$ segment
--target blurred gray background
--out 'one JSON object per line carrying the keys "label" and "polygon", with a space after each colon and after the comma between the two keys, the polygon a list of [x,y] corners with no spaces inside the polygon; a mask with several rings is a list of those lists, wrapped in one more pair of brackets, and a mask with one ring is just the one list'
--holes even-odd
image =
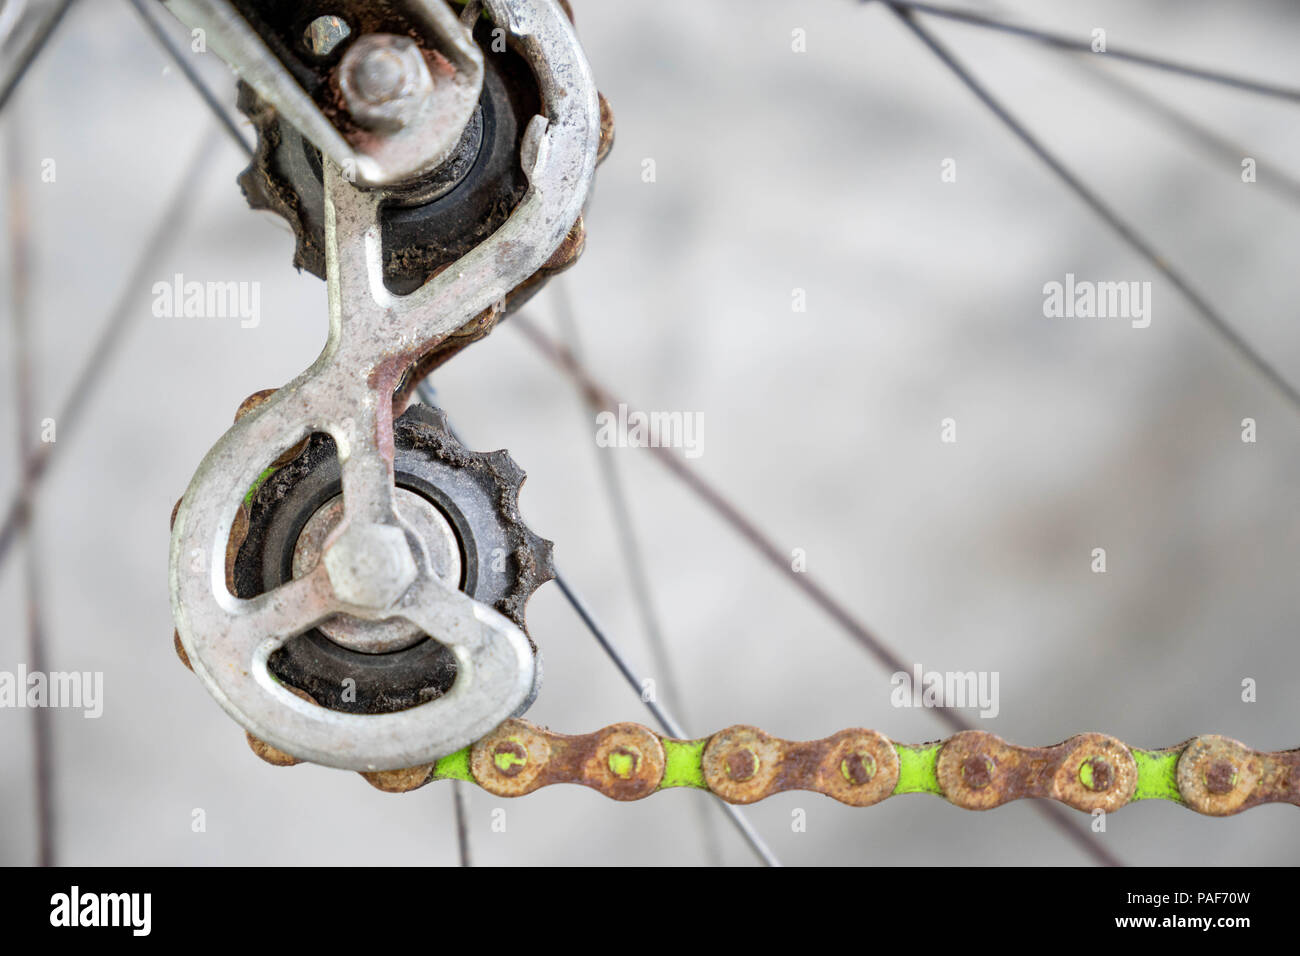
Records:
{"label": "blurred gray background", "polygon": [[[1297,556],[1300,551],[1300,416],[992,118],[884,8],[842,0],[589,0],[577,4],[579,32],[618,121],[618,144],[600,172],[584,260],[563,279],[592,369],[636,408],[702,412],[705,453],[688,466],[727,491],[785,549],[804,548],[809,572],[905,656],[931,670],[998,670],[1002,712],[977,724],[1018,743],[1046,745],[1091,729],[1149,748],[1216,731],[1268,750],[1300,746]],[[326,336],[325,285],[290,268],[292,237],[279,221],[247,211],[234,180],[245,160],[223,138],[183,230],[134,295],[134,322],[80,420],[63,423],[34,529],[51,669],[105,672],[103,718],[53,712],[58,861],[73,864],[450,864],[457,858],[449,783],[393,797],[342,771],[265,766],[173,653],[167,591],[168,513],[245,395],[286,382],[314,359]],[[522,505],[532,528],[556,542],[558,562],[642,671],[655,676],[597,463],[609,455],[625,483],[692,733],[748,722],[796,740],[863,725],[914,743],[947,733],[934,712],[891,707],[889,676],[642,450],[596,448],[593,419],[568,383],[507,323],[436,376],[441,400],[470,445],[509,449],[529,474]],[[0,120],[23,144],[0,189],[26,189],[33,221],[36,420],[56,414],[183,168],[213,120],[125,2],[80,2]],[[959,24],[925,21],[1056,150],[1153,240],[1281,371],[1300,380],[1295,267],[1300,207],[1260,183],[1242,184],[1238,161],[1198,151],[1065,54]],[[747,811],[783,861],[799,864],[1079,864],[1088,858],[1024,802],[977,815],[930,796],[900,797],[863,811],[811,793],[783,793]],[[709,861],[693,792],[673,791],[625,806],[578,787],[555,787],[512,802],[470,792],[472,850],[479,864],[694,864]],[[1081,37],[1103,26],[1111,43],[1285,82],[1296,80],[1294,3],[1052,2],[1002,6]],[[1274,804],[1223,820],[1148,800],[1113,816],[1100,842],[1129,864],[1300,862],[1296,808]],[[568,733],[649,717],[551,584],[529,606],[530,629],[545,652],[547,681],[529,718]],[[1103,65],[1241,143],[1265,177],[1300,171],[1294,105],[1109,62]],[[34,860],[30,710],[0,710],[0,863]],[[1154,280],[1153,324],[1043,318],[1042,286],[1068,272],[1098,280]],[[149,287],[179,271],[188,278],[260,282],[262,321],[154,318]],[[25,662],[24,561],[16,553],[0,573],[0,671]],[[0,501],[17,489],[11,322],[1,336]],[[722,862],[748,865],[754,858],[718,812],[711,818]],[[234,79],[211,53],[197,65],[231,105]],[[550,289],[526,311],[555,330],[557,294]],[[1107,548],[1109,573],[1090,572],[1092,548]],[[945,417],[957,419],[958,443],[938,441]],[[1257,419],[1258,443],[1240,441],[1242,418]],[[1244,677],[1258,680],[1258,702],[1240,701]],[[42,159],[57,160],[57,182],[40,182]],[[491,832],[491,811],[506,807],[507,832]],[[946,157],[957,159],[957,183],[939,181]],[[806,289],[807,312],[791,312],[792,289]],[[192,809],[205,809],[207,832],[191,832]],[[794,29],[806,30],[807,53],[791,51]],[[656,160],[657,182],[642,182],[643,159]],[[791,830],[796,808],[807,810],[807,832]],[[21,441],[37,442],[39,423],[25,421]]]}

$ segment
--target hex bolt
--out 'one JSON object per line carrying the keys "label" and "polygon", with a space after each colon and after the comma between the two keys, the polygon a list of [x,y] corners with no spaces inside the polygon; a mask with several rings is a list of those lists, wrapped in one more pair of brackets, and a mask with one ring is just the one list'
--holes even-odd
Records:
{"label": "hex bolt", "polygon": [[389,525],[351,523],[325,550],[322,559],[336,597],[342,602],[363,608],[382,609],[393,605],[418,577],[418,569],[404,532],[400,528]]}
{"label": "hex bolt", "polygon": [[343,57],[338,70],[338,80],[348,111],[359,124],[373,131],[392,134],[400,131],[421,111],[433,93],[434,83],[422,51],[410,37],[385,34],[369,34],[356,39]]}
{"label": "hex bolt", "polygon": [[1081,762],[1079,769],[1079,780],[1084,787],[1093,792],[1104,792],[1110,789],[1114,781],[1114,770],[1110,762],[1101,757],[1093,756]]}
{"label": "hex bolt", "polygon": [[729,778],[737,782],[744,782],[754,777],[759,767],[759,760],[753,749],[746,747],[739,747],[726,756],[726,771]]}
{"label": "hex bolt", "polygon": [[607,764],[612,774],[621,779],[630,779],[638,771],[641,761],[641,753],[634,748],[626,746],[619,746],[610,750],[607,760]]}
{"label": "hex bolt", "polygon": [[498,743],[493,749],[493,764],[502,775],[512,778],[522,772],[528,761],[527,749],[520,743],[514,740],[508,740]]}
{"label": "hex bolt", "polygon": [[358,92],[368,105],[377,105],[389,102],[405,94],[411,82],[400,56],[394,50],[380,48],[372,52],[358,63],[353,70],[352,78]]}
{"label": "hex bolt", "polygon": [[351,30],[346,21],[336,16],[326,15],[315,18],[304,31],[303,41],[308,50],[313,54],[320,57],[328,56],[350,35]]}
{"label": "hex bolt", "polygon": [[840,771],[845,780],[852,785],[859,786],[868,783],[875,775],[877,767],[874,756],[866,750],[855,750],[846,755],[840,765]]}
{"label": "hex bolt", "polygon": [[972,789],[978,790],[986,788],[992,782],[994,773],[994,764],[991,758],[981,753],[975,753],[967,757],[963,763],[961,770],[963,782]]}

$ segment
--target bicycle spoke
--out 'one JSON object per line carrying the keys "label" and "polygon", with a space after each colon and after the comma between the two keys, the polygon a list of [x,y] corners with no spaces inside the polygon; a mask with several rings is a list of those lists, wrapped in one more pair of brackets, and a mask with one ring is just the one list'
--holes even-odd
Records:
{"label": "bicycle spoke", "polygon": [[[557,571],[557,581],[565,595],[591,632],[640,697],[643,685],[626,659],[612,644],[587,610],[585,605],[560,579]],[[761,838],[737,809],[719,801],[719,806],[731,817],[732,821],[768,865],[781,866],[773,855],[769,861],[770,852]],[[642,700],[666,732],[677,737],[686,738],[680,724],[654,701]],[[416,387],[416,393],[421,401],[431,406],[438,406],[436,391],[429,376],[420,381]],[[449,421],[447,427],[450,435],[460,444],[465,444]]]}
{"label": "bicycle spoke", "polygon": [[75,0],[62,0],[59,6],[55,7],[37,29],[25,48],[20,53],[10,68],[8,76],[0,87],[0,110],[2,112],[21,81],[40,54],[45,48]]}
{"label": "bicycle spoke", "polygon": [[[750,519],[722,493],[690,469],[667,447],[651,446],[646,449],[678,479],[737,532],[757,551],[875,658],[888,672],[911,670],[900,663],[902,658],[853,615],[848,609],[822,588],[805,572],[794,573],[785,553]],[[623,403],[592,377],[570,352],[549,338],[523,316],[515,316],[511,321],[542,354],[572,379],[588,401],[604,409],[613,410]],[[1118,858],[1077,829],[1059,807],[1036,803],[1035,809],[1057,826],[1086,853],[1103,865],[1121,865]],[[953,730],[969,730],[975,727],[955,712],[943,707],[933,712]],[[653,713],[657,705],[647,702]],[[621,667],[626,678],[630,671]]]}
{"label": "bicycle spoke", "polygon": [[[31,234],[27,200],[27,179],[21,172],[22,156],[20,127],[12,121],[6,137],[6,174],[10,184],[8,215],[12,248],[11,300],[14,347],[14,379],[16,388],[17,460],[23,464],[32,453],[25,438],[35,422],[30,303]],[[32,673],[46,674],[46,650],[41,599],[42,581],[35,527],[32,521],[34,488],[23,466],[19,492],[20,506],[27,522],[24,538],[24,600],[27,629],[27,665]],[[36,811],[37,864],[41,866],[55,865],[55,839],[53,809],[53,773],[51,715],[47,708],[36,707],[32,715],[33,749],[32,753]]]}
{"label": "bicycle spoke", "polygon": [[[588,606],[570,587],[565,579],[557,570],[555,580],[565,597],[593,636],[664,730],[670,735],[679,739],[690,739],[680,724],[655,700],[647,700],[642,694],[643,683],[626,658],[596,621]],[[735,806],[724,804],[723,809],[753,850],[767,866],[780,867],[781,863],[744,814]]]}
{"label": "bicycle spoke", "polygon": [[1048,46],[1069,51],[1098,55],[1262,95],[1300,102],[1300,89],[1225,73],[1160,57],[1107,46],[1105,54],[1097,54],[1089,40],[1078,40],[1059,33],[1013,23],[977,11],[945,7],[915,0],[881,0],[896,11],[904,9],[1027,38]]}
{"label": "bicycle spoke", "polygon": [[452,780],[452,790],[454,806],[455,826],[458,847],[459,865],[463,868],[468,868],[472,866],[468,830],[468,785],[462,780]]}
{"label": "bicycle spoke", "polygon": [[1081,200],[1113,230],[1115,234],[1162,274],[1219,336],[1293,405],[1300,410],[1300,391],[1238,334],[1221,314],[1140,234],[1095,192],[1073,173],[1018,120],[927,30],[918,23],[907,4],[891,0],[881,0],[961,81],[967,88]]}
{"label": "bicycle spoke", "polygon": [[[654,667],[660,676],[665,699],[673,711],[689,721],[679,690],[680,685],[653,601],[648,576],[624,488],[613,457],[597,448],[596,460],[602,484],[613,516],[616,535]],[[564,278],[558,276],[552,284],[552,299],[556,304],[556,317],[571,351],[582,360],[577,322]],[[714,832],[708,803],[701,801],[694,804],[699,810],[706,860],[712,866],[721,865],[720,849]]]}
{"label": "bicycle spoke", "polygon": [[[719,515],[769,562],[784,572],[813,602],[830,616],[889,672],[909,670],[902,657],[805,573],[796,573],[790,568],[787,554],[772,541],[722,493],[689,468],[667,447],[651,445],[646,448],[662,464]],[[547,358],[575,379],[588,403],[603,410],[617,409],[622,401],[593,378],[571,352],[548,337],[522,315],[511,320]],[[936,713],[953,731],[971,729],[957,714],[941,708]]]}
{"label": "bicycle spoke", "polygon": [[[1273,162],[1215,130],[1183,109],[1174,106],[1106,64],[1104,56],[1092,55],[1067,59],[1073,67],[1106,85],[1129,105],[1145,111],[1190,143],[1236,167],[1244,156],[1251,155],[1257,158],[1260,166],[1269,169],[1270,173],[1257,181],[1260,188],[1278,194],[1283,198],[1300,205],[1300,180],[1285,171],[1281,164]],[[1006,7],[989,0],[985,4],[996,15],[1003,18],[1012,14]]]}
{"label": "bicycle spoke", "polygon": [[147,10],[145,0],[127,0],[137,13],[149,31],[166,51],[206,105],[245,154],[251,158],[255,151],[215,95],[202,79],[185,52],[166,31],[156,17]]}
{"label": "bicycle spoke", "polygon": [[[136,306],[140,289],[148,288],[150,277],[157,274],[158,262],[172,249],[195,205],[193,197],[214,153],[217,132],[213,127],[204,136],[170,199],[156,228],[123,286],[120,294],[84,364],[75,377],[69,393],[56,417],[62,440],[38,445],[27,458],[23,468],[22,481],[35,492],[46,474],[56,450],[67,445],[66,436],[77,422],[124,339],[146,310]],[[16,535],[27,527],[30,515],[24,510],[21,492],[10,502],[0,527],[0,570],[4,565]]]}
{"label": "bicycle spoke", "polygon": [[1187,113],[1171,105],[1134,83],[1105,68],[1105,64],[1094,59],[1072,61],[1079,67],[1093,67],[1089,72],[1093,78],[1099,79],[1125,98],[1126,102],[1144,110],[1164,123],[1187,140],[1236,167],[1244,156],[1255,156],[1261,168],[1267,168],[1270,173],[1257,179],[1258,187],[1276,193],[1293,203],[1300,204],[1300,180],[1287,172],[1283,167],[1219,133]]}

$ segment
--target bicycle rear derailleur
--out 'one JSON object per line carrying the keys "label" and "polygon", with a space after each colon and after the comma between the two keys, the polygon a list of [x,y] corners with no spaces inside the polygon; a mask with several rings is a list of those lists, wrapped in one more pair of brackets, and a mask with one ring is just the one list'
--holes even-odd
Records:
{"label": "bicycle rear derailleur", "polygon": [[565,6],[557,0],[473,0],[450,5],[444,0],[164,0],[243,76],[240,104],[259,130],[259,150],[241,182],[251,205],[285,215],[298,237],[295,262],[328,280],[331,334],[318,361],[287,386],[246,399],[233,426],[206,457],[173,515],[170,579],[178,651],[224,708],[247,729],[255,751],[273,763],[311,762],[360,771],[381,790],[406,791],[437,779],[468,779],[496,795],[517,796],[554,783],[582,784],[621,801],[688,786],[743,805],[792,788],[816,791],[853,806],[869,806],[899,793],[935,793],[960,807],[982,811],[1019,798],[1052,799],[1093,815],[1156,797],[1221,817],[1274,801],[1300,805],[1300,750],[1267,753],[1214,734],[1155,751],[1132,748],[1107,734],[1079,734],[1053,747],[1022,747],[973,729],[927,745],[900,744],[871,729],[851,728],[817,741],[786,741],[754,727],[734,726],[697,740],[676,740],[629,722],[581,736],[561,735],[516,719],[536,693],[541,669],[523,621],[527,599],[551,574],[550,545],[525,528],[517,509],[523,474],[506,454],[465,451],[435,408],[407,404],[421,377],[490,328],[583,250],[582,214],[597,163],[612,144],[612,120],[594,87]]}
{"label": "bicycle rear derailleur", "polygon": [[285,215],[298,237],[294,263],[327,279],[331,332],[321,357],[293,382],[245,401],[233,425],[204,459],[173,515],[170,586],[178,652],[226,711],[246,729],[256,752],[276,764],[305,761],[364,772],[377,786],[399,790],[402,777],[478,740],[532,703],[541,675],[535,646],[523,628],[526,600],[551,575],[550,544],[525,528],[517,509],[523,474],[506,453],[478,454],[461,447],[438,410],[408,403],[416,385],[432,369],[476,339],[580,254],[585,236],[582,215],[598,161],[612,144],[612,124],[574,33],[567,7],[553,0],[342,0],[286,4],[262,0],[164,0],[242,76],[240,105],[259,130],[258,152],[240,180],[250,204]]}

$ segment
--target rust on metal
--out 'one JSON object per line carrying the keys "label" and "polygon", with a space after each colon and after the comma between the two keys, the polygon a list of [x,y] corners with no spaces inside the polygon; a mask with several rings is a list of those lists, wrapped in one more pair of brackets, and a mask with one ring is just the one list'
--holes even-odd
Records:
{"label": "rust on metal", "polygon": [[384,792],[395,793],[404,793],[420,788],[431,780],[434,770],[435,764],[427,764],[411,768],[389,771],[363,772],[359,774],[375,788]]}
{"label": "rust on metal", "polygon": [[[250,749],[262,760],[274,766],[283,767],[294,766],[305,762],[281,750],[253,735],[246,732],[245,736]],[[310,703],[315,704],[315,700],[305,692],[292,686],[284,685],[286,689],[298,697]]]}
{"label": "rust on metal", "polygon": [[612,108],[604,95],[598,93],[600,112],[600,137],[597,155],[597,162],[601,164],[613,147],[615,138],[615,122]]}
{"label": "rust on metal", "polygon": [[1034,748],[1013,745],[986,731],[964,731],[945,740],[935,767],[943,796],[956,805],[970,810],[987,810],[1021,798],[1050,798],[1086,812],[1100,809],[1109,812],[1131,801],[1137,785],[1137,763],[1126,745],[1107,735],[1093,733],[1078,735],[1052,747]]}
{"label": "rust on metal", "polygon": [[252,752],[265,762],[274,766],[283,767],[294,766],[302,762],[297,758],[256,737],[250,733],[246,733],[246,740]]}
{"label": "rust on metal", "polygon": [[192,672],[193,668],[191,663],[180,639],[178,630],[174,630],[174,635],[173,642],[175,652],[183,665]]}
{"label": "rust on metal", "polygon": [[533,725],[517,720],[509,720],[472,746],[470,760],[471,771],[476,782],[484,789],[498,796],[507,797],[522,796],[545,784],[541,777],[549,762],[552,751],[549,735]]}
{"label": "rust on metal", "polygon": [[471,748],[470,767],[476,783],[497,796],[520,796],[543,786],[559,783],[573,783],[589,787],[617,800],[636,800],[654,793],[663,777],[666,756],[660,738],[647,728],[633,723],[617,724],[588,735],[565,735],[544,731],[522,720],[509,720]]}
{"label": "rust on metal", "polygon": [[565,773],[565,767],[578,767],[579,782],[616,800],[636,800],[649,795],[657,789],[664,773],[665,757],[663,746],[658,737],[647,728],[633,723],[621,723],[589,735],[567,737],[556,752],[557,773]]}
{"label": "rust on metal", "polygon": [[951,802],[966,809],[985,810],[1001,805],[1025,787],[1026,775],[1016,759],[1018,755],[998,736],[982,731],[963,731],[949,738],[940,751],[936,766],[937,779],[944,796]]}
{"label": "rust on metal", "polygon": [[880,733],[864,729],[848,729],[823,739],[811,741],[784,741],[751,726],[734,726],[710,737],[703,754],[703,772],[708,788],[728,802],[746,804],[785,790],[812,790],[852,806],[869,806],[892,794],[899,776],[899,759],[894,745]]}
{"label": "rust on metal", "polygon": [[[679,747],[703,747],[699,768],[707,788],[729,803],[748,804],[787,790],[812,790],[851,806],[868,806],[892,796],[900,778],[899,745],[876,731],[855,727],[815,741],[785,741],[750,725],[729,726],[706,740],[684,741],[661,737],[642,725],[622,722],[587,735],[562,735],[518,719],[510,719],[470,748],[469,767],[473,782],[494,795],[514,798],[559,783],[579,784],[621,801],[641,799],[662,788],[666,766],[665,741]],[[1011,744],[991,733],[967,730],[943,741],[933,769],[943,796],[959,807],[983,811],[1020,798],[1053,799],[1084,812],[1117,810],[1134,799],[1140,770],[1131,749],[1114,737],[1097,733],[1080,734],[1052,747],[1034,748]],[[1261,753],[1225,736],[1204,736],[1150,755],[1178,755],[1176,779],[1180,798],[1190,809],[1212,816],[1230,815],[1263,803],[1282,802],[1300,806],[1300,750]],[[385,792],[407,792],[441,777],[433,764],[402,770],[362,774],[370,784]],[[249,735],[249,744],[262,760],[284,767],[300,761]]]}
{"label": "rust on metal", "polygon": [[1137,763],[1125,744],[1107,735],[1093,733],[1078,735],[1052,747],[1034,748],[1013,745],[986,731],[963,731],[945,741],[935,766],[941,791],[950,802],[965,809],[986,810],[1020,798],[1051,798],[1087,813],[1099,809],[1110,812],[1131,801],[1137,786]]}
{"label": "rust on metal", "polygon": [[[255,392],[242,401],[237,410],[234,419],[237,422],[254,410],[267,402],[278,389],[270,388]],[[272,463],[271,467],[277,468],[283,467],[295,459],[306,450],[309,439],[304,439],[280,456]]]}
{"label": "rust on metal", "polygon": [[722,730],[709,739],[703,754],[703,774],[710,789],[729,803],[745,804],[754,802],[771,792],[785,757],[783,742],[752,726],[739,725]]}
{"label": "rust on metal", "polygon": [[865,729],[849,729],[822,740],[799,746],[814,748],[821,753],[812,789],[852,806],[869,806],[891,796],[897,783],[899,774],[899,759],[893,743],[881,733]]}
{"label": "rust on metal", "polygon": [[1053,781],[1051,797],[1082,811],[1089,812],[1100,809],[1108,813],[1120,808],[1131,800],[1137,786],[1137,763],[1128,747],[1118,740],[1103,734],[1089,733],[1076,736],[1052,749],[1069,748],[1062,760]]}
{"label": "rust on metal", "polygon": [[[1252,799],[1266,769],[1264,765],[1266,758],[1236,740],[1218,735],[1208,735],[1195,738],[1189,742],[1178,761],[1177,776],[1179,791],[1189,807],[1201,813],[1214,816],[1232,815],[1259,801]],[[1276,769],[1270,765],[1267,769],[1271,778],[1277,779]],[[1288,770],[1295,772],[1294,761]]]}

